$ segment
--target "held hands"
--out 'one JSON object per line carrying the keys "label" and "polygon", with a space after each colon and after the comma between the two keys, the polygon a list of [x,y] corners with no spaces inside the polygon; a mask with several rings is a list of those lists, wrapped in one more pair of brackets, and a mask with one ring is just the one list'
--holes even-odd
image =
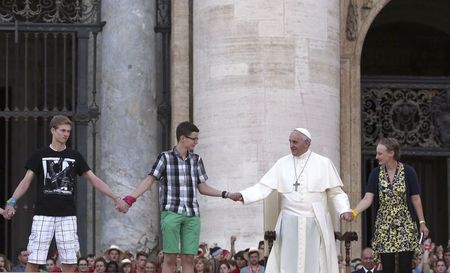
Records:
{"label": "held hands", "polygon": [[352,212],[345,212],[341,214],[341,218],[348,222],[350,222],[354,219],[353,218]]}
{"label": "held hands", "polygon": [[7,205],[2,213],[3,217],[8,220],[12,219],[12,218],[15,214],[15,210],[14,206]]}
{"label": "held hands", "polygon": [[127,213],[129,208],[131,207],[124,200],[119,197],[115,199],[115,206],[116,210],[123,213]]}
{"label": "held hands", "polygon": [[236,192],[234,193],[229,193],[228,198],[229,198],[236,202],[236,201],[240,201],[243,202],[243,198],[241,194],[242,193]]}

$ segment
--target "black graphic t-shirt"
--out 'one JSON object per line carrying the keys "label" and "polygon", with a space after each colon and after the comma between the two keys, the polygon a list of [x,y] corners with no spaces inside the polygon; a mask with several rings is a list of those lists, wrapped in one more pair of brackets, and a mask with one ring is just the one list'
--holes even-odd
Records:
{"label": "black graphic t-shirt", "polygon": [[80,176],[84,173],[90,170],[90,169],[83,157],[79,152],[67,148],[62,151],[54,151],[49,146],[33,154],[26,163],[25,168],[33,171],[37,178],[37,198],[35,206],[35,215],[54,216],[72,216],[76,215],[76,208],[74,196],[76,192],[76,174]]}

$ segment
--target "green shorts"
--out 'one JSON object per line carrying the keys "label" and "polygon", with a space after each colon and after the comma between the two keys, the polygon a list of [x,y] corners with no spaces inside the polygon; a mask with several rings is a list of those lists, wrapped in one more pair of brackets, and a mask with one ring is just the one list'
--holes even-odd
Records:
{"label": "green shorts", "polygon": [[196,255],[198,249],[200,233],[200,217],[196,216],[188,216],[185,214],[179,214],[169,211],[161,211],[161,227],[163,242],[163,252],[170,254],[187,254]]}

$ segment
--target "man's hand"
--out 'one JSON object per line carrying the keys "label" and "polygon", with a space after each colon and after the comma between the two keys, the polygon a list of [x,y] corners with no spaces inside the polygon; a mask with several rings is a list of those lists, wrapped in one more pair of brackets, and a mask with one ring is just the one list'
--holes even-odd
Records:
{"label": "man's hand", "polygon": [[235,244],[236,240],[236,236],[234,235],[233,234],[230,238],[230,241],[231,245]]}
{"label": "man's hand", "polygon": [[350,222],[354,219],[353,218],[352,212],[343,212],[345,213],[341,214],[341,218],[348,222]]}
{"label": "man's hand", "polygon": [[7,205],[5,208],[3,215],[4,218],[8,220],[10,220],[15,214],[15,208],[12,206]]}
{"label": "man's hand", "polygon": [[233,200],[234,201],[243,201],[243,197],[242,197],[241,193],[237,192],[235,193],[230,193],[228,197],[229,198]]}

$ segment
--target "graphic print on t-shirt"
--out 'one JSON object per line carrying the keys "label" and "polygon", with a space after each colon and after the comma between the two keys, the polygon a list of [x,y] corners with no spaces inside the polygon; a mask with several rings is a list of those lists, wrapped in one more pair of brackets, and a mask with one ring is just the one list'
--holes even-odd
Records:
{"label": "graphic print on t-shirt", "polygon": [[42,160],[44,175],[44,194],[53,194],[68,195],[72,195],[74,189],[75,177],[74,172],[75,174],[75,161],[74,159],[55,157],[43,157]]}

